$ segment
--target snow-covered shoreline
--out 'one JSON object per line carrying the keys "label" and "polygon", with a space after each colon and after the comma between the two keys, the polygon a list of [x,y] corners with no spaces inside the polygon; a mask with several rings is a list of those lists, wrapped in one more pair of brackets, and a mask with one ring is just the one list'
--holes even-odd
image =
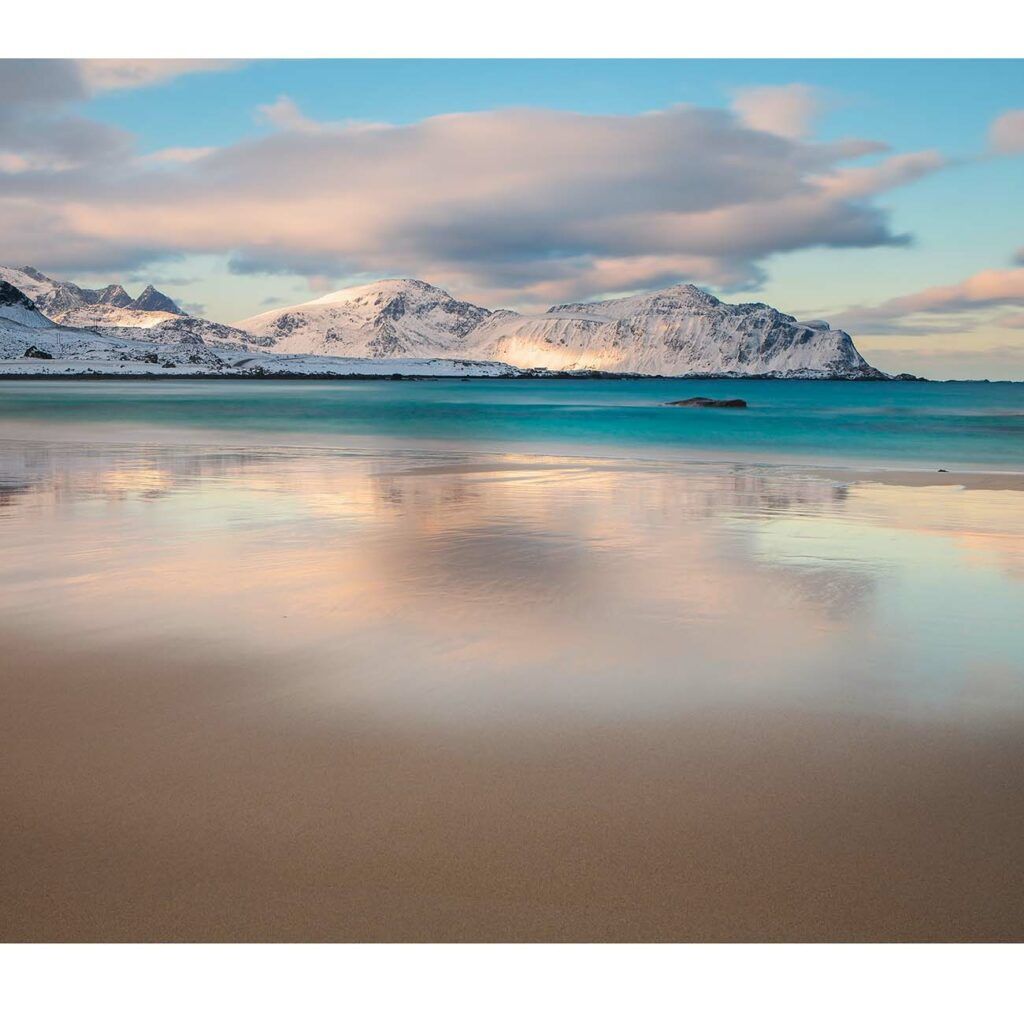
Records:
{"label": "snow-covered shoreline", "polygon": [[205,380],[311,379],[355,379],[509,377],[523,376],[515,368],[505,364],[455,360],[373,360],[313,357],[291,357],[245,358],[212,366],[186,362],[172,365],[142,360],[115,361],[111,360],[42,359],[21,357],[0,360],[0,379],[66,379],[71,380],[154,379]]}

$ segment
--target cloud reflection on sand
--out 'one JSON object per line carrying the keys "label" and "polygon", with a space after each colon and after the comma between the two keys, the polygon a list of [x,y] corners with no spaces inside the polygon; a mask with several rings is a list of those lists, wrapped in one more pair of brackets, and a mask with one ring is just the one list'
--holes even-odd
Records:
{"label": "cloud reflection on sand", "polygon": [[820,474],[729,466],[676,466],[603,460],[442,455],[348,455],[299,449],[5,444],[0,463],[4,615],[23,629],[46,630],[94,647],[146,640],[156,651],[183,646],[229,656],[233,650],[289,658],[294,670],[284,686],[288,713],[359,710],[393,719],[411,716],[441,722],[560,715],[600,719],[674,715],[710,703],[794,701],[886,710],[959,713],[981,701],[982,710],[1021,711],[1021,662],[1014,658],[1015,623],[1024,618],[1019,529],[1024,495],[834,481]]}

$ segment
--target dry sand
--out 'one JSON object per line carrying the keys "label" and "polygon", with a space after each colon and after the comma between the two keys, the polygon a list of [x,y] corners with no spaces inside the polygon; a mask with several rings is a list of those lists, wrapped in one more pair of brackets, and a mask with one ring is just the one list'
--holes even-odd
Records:
{"label": "dry sand", "polygon": [[1024,723],[918,723],[838,713],[710,712],[653,725],[542,725],[503,731],[406,729],[367,718],[296,719],[255,684],[288,678],[288,665],[242,656],[218,665],[172,651],[129,647],[100,654],[70,648],[41,629],[38,636],[4,636],[0,728],[3,834],[0,844],[0,937],[8,941],[475,941],[1024,940]]}

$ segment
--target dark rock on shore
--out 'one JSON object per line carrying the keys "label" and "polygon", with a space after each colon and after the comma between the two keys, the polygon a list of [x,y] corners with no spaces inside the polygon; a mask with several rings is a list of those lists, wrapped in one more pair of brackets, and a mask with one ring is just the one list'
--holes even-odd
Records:
{"label": "dark rock on shore", "polygon": [[740,399],[716,399],[699,396],[687,399],[669,402],[665,405],[681,407],[710,408],[747,408],[747,401]]}
{"label": "dark rock on shore", "polygon": [[26,358],[44,359],[48,360],[53,358],[51,353],[41,349],[31,344],[26,350],[24,354]]}

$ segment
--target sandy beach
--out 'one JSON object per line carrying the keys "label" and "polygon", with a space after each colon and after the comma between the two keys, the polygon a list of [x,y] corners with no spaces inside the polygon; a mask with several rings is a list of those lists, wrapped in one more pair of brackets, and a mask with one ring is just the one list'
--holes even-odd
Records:
{"label": "sandy beach", "polygon": [[2,745],[4,765],[3,938],[20,941],[705,941],[1020,940],[1024,915],[1019,852],[1024,836],[1024,798],[1016,781],[1024,752],[1023,723],[918,724],[853,714],[700,714],[668,724],[584,727],[571,719],[519,731],[487,729],[470,734],[396,727],[370,720],[293,720],[282,708],[288,667],[257,660],[219,664],[146,647],[90,657],[37,638],[8,638]]}
{"label": "sandy beach", "polygon": [[54,442],[44,430],[36,439],[3,442],[0,510],[2,633],[0,928],[6,941],[489,941],[1018,940],[1024,937],[1024,902],[1019,853],[1024,836],[1024,690],[1017,627],[1024,604],[1020,492],[972,480],[921,488],[913,477],[855,479],[819,470],[428,452],[376,453],[156,441]]}

